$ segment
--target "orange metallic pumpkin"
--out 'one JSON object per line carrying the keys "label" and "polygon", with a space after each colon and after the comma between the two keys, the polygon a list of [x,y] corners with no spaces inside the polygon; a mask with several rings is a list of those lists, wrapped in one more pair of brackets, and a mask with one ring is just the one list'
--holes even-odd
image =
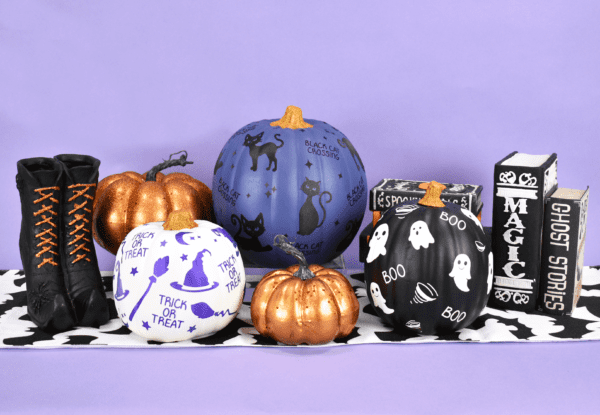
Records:
{"label": "orange metallic pumpkin", "polygon": [[107,176],[98,185],[93,206],[93,236],[100,246],[112,253],[116,254],[121,243],[130,231],[136,227],[149,222],[165,221],[171,211],[186,210],[191,212],[194,220],[214,220],[212,204],[212,192],[206,185],[186,174],[178,172],[165,175],[159,171],[177,165],[184,166],[193,162],[187,161],[187,152],[178,159],[172,158],[154,167],[148,172],[143,175],[131,171]]}
{"label": "orange metallic pumpkin", "polygon": [[254,292],[251,303],[251,316],[253,324],[259,333],[286,344],[295,345],[303,343],[311,344],[323,344],[349,335],[355,326],[359,313],[359,304],[351,284],[340,272],[317,265],[308,265],[301,252],[287,242],[277,242],[277,238],[286,239],[278,235],[274,244],[296,257],[302,264],[279,269],[266,274],[259,283]]}

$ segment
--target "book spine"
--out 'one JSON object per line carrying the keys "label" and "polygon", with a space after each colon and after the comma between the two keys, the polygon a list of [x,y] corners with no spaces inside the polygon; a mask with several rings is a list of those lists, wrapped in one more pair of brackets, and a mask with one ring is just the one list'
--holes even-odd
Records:
{"label": "book spine", "polygon": [[551,197],[546,204],[543,235],[541,268],[540,289],[538,304],[538,309],[548,314],[559,315],[572,314],[577,286],[578,241],[580,218],[580,206],[577,200],[558,199]]}
{"label": "book spine", "polygon": [[523,311],[534,311],[537,297],[540,277],[541,243],[544,203],[544,171],[540,168],[513,166],[506,166],[497,163],[494,170],[493,223],[492,241],[494,260],[494,278],[493,287],[489,302],[493,307]]}

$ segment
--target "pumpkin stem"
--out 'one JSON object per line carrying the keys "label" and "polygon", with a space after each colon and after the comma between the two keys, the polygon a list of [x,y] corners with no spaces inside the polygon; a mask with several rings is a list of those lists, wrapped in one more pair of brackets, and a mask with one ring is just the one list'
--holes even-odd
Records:
{"label": "pumpkin stem", "polygon": [[170,213],[168,216],[166,221],[163,225],[163,230],[172,230],[191,229],[199,226],[193,219],[193,216],[189,211],[185,210],[178,210]]}
{"label": "pumpkin stem", "polygon": [[[171,154],[168,160],[163,160],[163,162],[155,166],[147,173],[146,177],[146,181],[156,181],[156,176],[158,172],[167,168],[175,166],[184,166],[188,164],[193,164],[193,162],[187,160],[187,151],[184,150],[179,152]],[[172,159],[173,155],[181,154],[179,153],[184,153],[177,159]]]}
{"label": "pumpkin stem", "polygon": [[314,126],[305,122],[302,116],[302,111],[299,107],[293,106],[288,106],[283,117],[276,121],[271,122],[270,125],[274,127],[278,126],[282,128],[298,129],[303,128],[311,128]]}
{"label": "pumpkin stem", "polygon": [[288,254],[294,256],[298,260],[299,264],[299,269],[293,275],[300,278],[302,280],[307,280],[315,276],[313,272],[309,270],[309,265],[306,260],[304,254],[290,243],[284,235],[276,235],[274,239],[274,246],[278,247]]}
{"label": "pumpkin stem", "polygon": [[441,199],[441,195],[442,191],[447,187],[442,184],[435,181],[432,181],[428,183],[423,183],[419,185],[419,188],[426,189],[426,194],[421,200],[417,203],[424,206],[435,207],[445,207],[445,205]]}

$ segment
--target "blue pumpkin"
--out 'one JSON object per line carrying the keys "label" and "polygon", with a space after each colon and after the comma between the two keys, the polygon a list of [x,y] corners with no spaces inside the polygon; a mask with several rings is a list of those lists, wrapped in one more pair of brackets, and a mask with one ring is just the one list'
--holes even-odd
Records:
{"label": "blue pumpkin", "polygon": [[215,165],[212,190],[216,221],[235,238],[246,264],[277,268],[293,264],[289,256],[272,246],[275,235],[285,235],[305,256],[309,263],[323,264],[340,255],[350,244],[360,228],[367,203],[367,185],[364,167],[358,153],[345,135],[329,124],[316,120],[303,120],[301,108],[290,106],[281,120],[265,120],[251,123],[236,132],[225,145]]}

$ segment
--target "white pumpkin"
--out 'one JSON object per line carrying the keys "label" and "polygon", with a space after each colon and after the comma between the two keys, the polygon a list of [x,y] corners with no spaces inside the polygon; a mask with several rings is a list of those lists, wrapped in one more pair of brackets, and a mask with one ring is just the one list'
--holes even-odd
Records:
{"label": "white pumpkin", "polygon": [[188,212],[172,212],[166,222],[149,223],[135,228],[126,237],[119,248],[116,258],[113,281],[113,289],[117,311],[124,324],[133,332],[148,339],[164,342],[181,341],[210,336],[223,328],[234,319],[242,303],[245,285],[245,275],[243,263],[238,249],[233,239],[224,229],[213,223],[201,220],[193,221]]}

